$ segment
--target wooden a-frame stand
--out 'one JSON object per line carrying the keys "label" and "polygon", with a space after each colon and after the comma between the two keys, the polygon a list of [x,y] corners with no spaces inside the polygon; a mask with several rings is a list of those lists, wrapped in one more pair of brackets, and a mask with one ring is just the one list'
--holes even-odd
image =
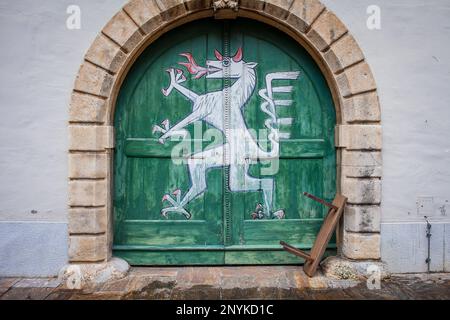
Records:
{"label": "wooden a-frame stand", "polygon": [[343,213],[347,198],[339,194],[338,193],[331,204],[323,200],[305,192],[304,195],[328,207],[329,210],[315,241],[310,253],[307,253],[292,246],[281,240],[280,243],[286,251],[302,258],[305,259],[304,270],[309,277],[313,277],[321,261],[332,235],[336,229]]}

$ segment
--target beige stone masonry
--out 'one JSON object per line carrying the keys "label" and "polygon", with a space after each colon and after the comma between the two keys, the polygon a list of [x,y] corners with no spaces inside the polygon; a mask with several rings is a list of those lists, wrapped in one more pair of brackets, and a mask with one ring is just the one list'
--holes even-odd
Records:
{"label": "beige stone masonry", "polygon": [[101,34],[96,38],[86,54],[85,59],[113,73],[117,73],[121,67],[125,60],[126,54],[122,51],[118,45],[109,39],[105,35]]}
{"label": "beige stone masonry", "polygon": [[318,0],[240,0],[238,11],[229,16],[212,10],[212,0],[130,0],[106,25],[89,48],[75,81],[69,112],[69,231],[70,235],[69,252],[70,262],[84,263],[88,266],[96,265],[95,270],[109,270],[103,261],[111,258],[112,226],[111,200],[112,164],[109,150],[114,148],[113,116],[115,100],[120,89],[121,82],[138,54],[159,37],[161,29],[168,30],[185,22],[207,17],[235,18],[240,16],[258,20],[285,31],[309,52],[323,72],[332,92],[338,121],[336,125],[336,142],[340,185],[337,190],[349,198],[349,204],[345,211],[342,253],[349,259],[380,259],[379,226],[381,194],[382,156],[381,114],[375,80],[360,48],[341,21]]}
{"label": "beige stone masonry", "polygon": [[69,156],[69,178],[73,179],[88,178],[90,179],[95,178],[107,178],[108,163],[107,154],[105,153],[70,153]]}
{"label": "beige stone masonry", "polygon": [[356,178],[375,177],[381,178],[382,174],[382,161],[381,152],[377,151],[349,151],[345,149],[342,152],[341,166],[343,170],[343,176]]}
{"label": "beige stone masonry", "polygon": [[294,0],[274,0],[270,1],[266,1],[266,4],[264,10],[267,14],[271,15],[279,19],[284,20],[289,14],[289,9],[291,6]]}
{"label": "beige stone masonry", "polygon": [[376,233],[356,233],[344,231],[344,239],[342,248],[343,254],[347,257],[351,259],[360,260],[372,259],[377,260],[381,258],[380,245],[380,234]]}
{"label": "beige stone masonry", "polygon": [[69,151],[103,151],[106,149],[110,149],[114,147],[113,127],[109,126],[83,125],[69,125]]}
{"label": "beige stone masonry", "polygon": [[296,0],[293,4],[290,10],[290,13],[287,20],[288,24],[292,26],[303,33],[307,31],[310,27],[313,22],[325,8],[320,2],[313,0]]}
{"label": "beige stone masonry", "polygon": [[69,206],[74,207],[83,207],[102,206],[106,206],[107,193],[106,180],[70,180],[69,183]]}
{"label": "beige stone masonry", "polygon": [[124,49],[128,52],[131,52],[143,38],[139,30],[139,28],[133,21],[124,11],[121,11],[116,14],[108,24],[103,28],[103,33],[113,40]]}
{"label": "beige stone masonry", "polygon": [[91,236],[83,235],[81,236],[69,236],[69,261],[74,262],[96,262],[105,260],[107,258],[107,254],[106,235],[93,235]]}
{"label": "beige stone masonry", "polygon": [[113,73],[117,72],[125,61],[126,55],[120,48],[118,45],[106,37],[102,34],[99,34],[91,46],[86,54],[85,59]]}
{"label": "beige stone masonry", "polygon": [[358,95],[343,100],[342,109],[342,113],[345,123],[364,122],[381,122],[381,114],[378,95],[376,91]]}
{"label": "beige stone masonry", "polygon": [[345,220],[344,226],[346,231],[353,232],[380,232],[380,228],[381,210],[380,206],[376,205],[364,205],[360,206],[350,205],[345,208],[344,222]]}
{"label": "beige stone masonry", "polygon": [[265,0],[240,0],[239,5],[239,7],[245,9],[249,9],[258,11],[262,11],[264,7],[265,3]]}
{"label": "beige stone masonry", "polygon": [[88,122],[105,123],[106,109],[105,105],[107,103],[104,99],[91,95],[74,92],[71,98],[69,113],[69,122]]}
{"label": "beige stone masonry", "polygon": [[336,146],[341,148],[345,148],[348,150],[381,150],[382,146],[382,142],[381,125],[337,125],[335,134],[336,140]]}
{"label": "beige stone masonry", "polygon": [[364,60],[364,56],[359,46],[354,38],[349,34],[347,34],[331,45],[330,49],[324,54],[325,59],[334,73],[341,71],[349,66],[361,61]]}
{"label": "beige stone masonry", "polygon": [[337,40],[347,32],[347,28],[343,24],[335,15],[335,14],[327,10],[322,13],[314,23],[312,27],[307,36],[319,51],[323,51],[327,49],[333,42]]}
{"label": "beige stone masonry", "polygon": [[107,230],[107,217],[106,208],[104,207],[102,208],[74,208],[69,210],[69,221],[68,225],[70,234],[96,234],[105,233]]}
{"label": "beige stone masonry", "polygon": [[185,3],[188,9],[188,10],[192,11],[199,10],[210,9],[214,0],[185,0]]}
{"label": "beige stone masonry", "polygon": [[160,12],[159,8],[154,0],[136,0],[128,3],[124,6],[124,10],[141,28],[144,32],[148,34],[154,31],[162,25],[163,21]]}
{"label": "beige stone masonry", "polygon": [[376,84],[369,66],[366,62],[362,62],[347,69],[341,74],[337,75],[337,81],[340,92],[343,97],[347,97],[376,89]]}
{"label": "beige stone masonry", "polygon": [[163,19],[163,20],[168,21],[176,19],[185,14],[186,14],[186,8],[183,0],[154,0],[159,7],[161,11],[161,15]]}
{"label": "beige stone masonry", "polygon": [[348,199],[348,204],[381,204],[381,180],[378,178],[367,178],[363,179],[357,178],[344,178],[342,181],[342,192]]}
{"label": "beige stone masonry", "polygon": [[110,95],[112,87],[114,81],[114,77],[103,69],[96,66],[89,62],[85,62],[81,66],[75,82],[75,90],[107,98]]}

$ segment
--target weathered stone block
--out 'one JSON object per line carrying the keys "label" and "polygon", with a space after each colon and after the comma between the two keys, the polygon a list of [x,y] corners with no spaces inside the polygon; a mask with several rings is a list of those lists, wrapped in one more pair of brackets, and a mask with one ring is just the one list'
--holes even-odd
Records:
{"label": "weathered stone block", "polygon": [[107,230],[107,217],[106,208],[90,208],[92,209],[84,208],[73,208],[69,210],[68,229],[70,234],[94,234],[105,233]]}
{"label": "weathered stone block", "polygon": [[186,14],[186,8],[184,4],[183,0],[156,0],[156,3],[159,7],[161,11],[161,15],[164,21],[168,21],[173,20],[185,14]]}
{"label": "weathered stone block", "polygon": [[371,259],[377,260],[381,258],[380,247],[380,234],[376,233],[356,233],[348,232],[344,231],[344,237],[342,251],[345,256],[350,259],[358,260]]}
{"label": "weathered stone block", "polygon": [[290,9],[290,13],[288,17],[287,22],[296,29],[304,33],[310,26],[313,22],[324,9],[323,4],[316,0],[296,0]]}
{"label": "weathered stone block", "polygon": [[105,178],[107,175],[108,163],[106,154],[80,153],[73,153],[69,155],[69,178]]}
{"label": "weathered stone block", "polygon": [[120,48],[119,46],[109,39],[102,34],[100,34],[96,38],[86,54],[85,59],[112,72],[113,73],[117,73],[124,62],[126,58],[126,56]]}
{"label": "weathered stone block", "polygon": [[381,152],[375,151],[349,151],[344,148],[342,155],[341,166],[343,170],[343,176],[348,177],[359,177],[363,178],[368,177],[382,177],[382,161]]}
{"label": "weathered stone block", "polygon": [[162,18],[160,15],[160,10],[155,1],[153,0],[134,0],[127,3],[124,7],[124,11],[126,11],[130,16],[140,27],[144,32],[149,33],[154,31],[163,24]]}
{"label": "weathered stone block", "polygon": [[348,199],[348,204],[381,204],[381,180],[377,178],[367,178],[363,179],[357,178],[344,178],[342,181],[342,192]]}
{"label": "weathered stone block", "polygon": [[347,34],[331,45],[330,49],[324,54],[325,59],[330,67],[335,74],[349,66],[361,61],[364,60],[364,56],[359,46],[354,38],[349,34]]}
{"label": "weathered stone block", "polygon": [[58,276],[58,280],[63,283],[63,288],[80,290],[81,289],[97,289],[106,283],[114,283],[114,281],[125,278],[128,274],[130,267],[126,261],[119,258],[113,257],[111,260],[101,263],[69,264],[63,267],[60,271]]}
{"label": "weathered stone block", "polygon": [[186,5],[188,9],[188,10],[193,11],[195,10],[210,9],[212,8],[212,4],[214,0],[185,0]]}
{"label": "weathered stone block", "polygon": [[365,206],[367,205],[359,206],[350,205],[345,208],[344,224],[345,230],[351,232],[380,232],[380,227],[381,209],[379,205],[371,206]]}
{"label": "weathered stone block", "polygon": [[382,150],[382,131],[380,125],[337,125],[335,134],[336,144],[337,147],[345,148],[348,150]]}
{"label": "weathered stone block", "polygon": [[337,76],[337,81],[339,90],[342,96],[347,97],[376,89],[376,84],[371,71],[367,63],[363,62],[351,67],[347,69],[342,73]]}
{"label": "weathered stone block", "polygon": [[81,125],[69,125],[69,151],[102,151],[106,149],[109,149],[114,147],[113,127],[109,126]]}
{"label": "weathered stone block", "polygon": [[386,264],[381,261],[356,261],[343,258],[343,257],[332,256],[325,259],[321,264],[322,269],[324,274],[327,278],[348,279],[357,278],[368,278],[374,275],[372,270],[376,267],[381,280],[389,278],[390,274]]}
{"label": "weathered stone block", "polygon": [[105,34],[112,39],[123,48],[127,51],[131,52],[143,38],[140,32],[138,27],[128,16],[124,11],[119,11],[107,24],[102,31]]}
{"label": "weathered stone block", "polygon": [[286,19],[289,13],[289,9],[294,0],[269,0],[271,1],[266,1],[266,5],[264,9],[265,12],[281,20],[282,20]]}
{"label": "weathered stone block", "polygon": [[81,236],[69,236],[69,262],[96,262],[105,260],[107,256],[106,235],[96,235],[88,236],[85,235]]}
{"label": "weathered stone block", "polygon": [[346,28],[338,18],[330,11],[326,10],[319,17],[315,22],[310,30],[307,35],[308,37],[318,50],[323,51],[327,49],[332,43],[338,39],[347,32]]}
{"label": "weathered stone block", "polygon": [[74,92],[72,94],[69,111],[69,122],[95,122],[102,123],[105,121],[106,111],[106,100],[101,98],[97,97],[91,95]]}
{"label": "weathered stone block", "polygon": [[104,97],[109,97],[112,86],[114,81],[114,77],[104,70],[88,62],[84,62],[80,68],[75,83],[75,90],[93,94]]}
{"label": "weathered stone block", "polygon": [[342,108],[343,119],[345,123],[360,122],[365,122],[363,121],[372,122],[381,121],[381,114],[379,102],[378,95],[376,91],[372,92],[357,95],[350,98],[343,99],[343,103]]}
{"label": "weathered stone block", "polygon": [[240,0],[239,3],[239,8],[243,8],[248,9],[261,11],[264,7],[265,0]]}
{"label": "weathered stone block", "polygon": [[69,181],[69,206],[101,206],[106,205],[107,195],[107,187],[106,180],[76,180],[72,181]]}

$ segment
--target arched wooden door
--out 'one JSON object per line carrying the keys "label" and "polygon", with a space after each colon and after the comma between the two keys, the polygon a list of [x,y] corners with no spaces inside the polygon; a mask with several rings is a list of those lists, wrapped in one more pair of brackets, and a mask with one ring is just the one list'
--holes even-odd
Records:
{"label": "arched wooden door", "polygon": [[299,263],[298,258],[282,251],[278,241],[283,240],[302,248],[311,248],[325,212],[322,207],[301,195],[303,190],[331,201],[336,191],[336,163],[334,143],[335,112],[330,92],[320,70],[307,52],[291,39],[277,30],[256,22],[239,19],[235,21],[204,20],[185,25],[166,34],[144,51],[130,71],[123,84],[117,102],[115,115],[116,145],[114,164],[114,253],[135,265],[262,264],[282,264]]}

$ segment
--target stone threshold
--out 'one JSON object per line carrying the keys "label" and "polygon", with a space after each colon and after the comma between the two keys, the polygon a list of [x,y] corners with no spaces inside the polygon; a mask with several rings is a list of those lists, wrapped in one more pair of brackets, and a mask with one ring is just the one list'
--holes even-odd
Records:
{"label": "stone threshold", "polygon": [[29,279],[9,278],[0,279],[0,300],[18,299],[87,300],[156,299],[185,299],[194,300],[225,299],[362,299],[450,299],[450,274],[419,274],[393,275],[381,282],[381,289],[369,289],[365,279],[338,279],[326,276],[320,272],[313,278],[306,277],[300,266],[246,266],[244,267],[139,267],[131,268],[126,277],[79,290],[69,290],[62,281],[54,278],[33,278]]}

